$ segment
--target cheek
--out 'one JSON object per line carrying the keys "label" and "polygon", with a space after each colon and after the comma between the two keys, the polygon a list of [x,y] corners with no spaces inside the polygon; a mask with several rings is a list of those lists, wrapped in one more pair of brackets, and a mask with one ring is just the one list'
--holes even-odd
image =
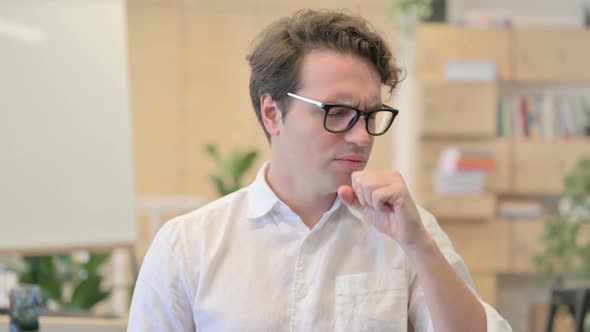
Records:
{"label": "cheek", "polygon": [[310,116],[303,116],[296,118],[287,119],[286,123],[290,126],[288,134],[291,147],[291,151],[304,158],[309,163],[324,163],[325,159],[331,158],[335,147],[345,141],[341,134],[335,134],[328,132],[324,129],[322,121],[323,117],[310,115]]}
{"label": "cheek", "polygon": [[321,132],[324,131],[323,124],[323,114],[322,116],[319,112],[315,112],[311,114],[307,114],[307,116],[302,117],[302,121],[300,122],[304,125],[300,128],[304,131],[311,133],[316,133],[316,135]]}
{"label": "cheek", "polygon": [[312,149],[319,144],[323,144],[327,139],[327,137],[325,137],[331,133],[325,131],[320,117],[308,116],[298,118],[296,126],[293,126],[291,134],[294,144],[302,145],[302,150],[307,148]]}
{"label": "cheek", "polygon": [[312,152],[316,156],[320,163],[325,163],[330,161],[338,150],[342,151],[342,148],[338,148],[343,144],[343,140],[340,134],[336,134],[330,133],[326,131],[322,127],[320,132],[314,136],[310,136],[307,149],[311,155]]}

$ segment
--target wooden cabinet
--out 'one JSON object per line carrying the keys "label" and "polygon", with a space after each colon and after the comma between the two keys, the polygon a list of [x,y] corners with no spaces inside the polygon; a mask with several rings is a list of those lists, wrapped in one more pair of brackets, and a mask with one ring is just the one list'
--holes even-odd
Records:
{"label": "wooden cabinet", "polygon": [[424,208],[432,212],[439,220],[460,222],[465,221],[485,221],[495,216],[496,206],[496,202],[495,195],[475,196],[436,196],[432,195],[423,197],[420,202]]}
{"label": "wooden cabinet", "polygon": [[432,177],[437,167],[440,154],[443,149],[450,146],[455,146],[461,149],[484,151],[490,151],[495,159],[495,169],[488,176],[486,183],[486,192],[504,192],[508,190],[510,186],[510,170],[511,162],[510,157],[509,142],[505,139],[499,139],[479,141],[464,141],[449,139],[438,139],[434,140],[424,141],[421,146],[420,156],[419,189],[428,193],[433,192],[433,182]]}
{"label": "wooden cabinet", "polygon": [[516,273],[534,273],[536,270],[533,263],[533,257],[543,251],[543,245],[540,240],[544,230],[544,222],[540,219],[524,219],[522,220],[509,220],[512,229],[510,271]]}
{"label": "wooden cabinet", "polygon": [[516,29],[514,33],[515,63],[514,67],[515,71],[514,77],[515,81],[532,83],[541,82],[590,82],[590,67],[588,63],[590,56],[590,30],[574,29]]}
{"label": "wooden cabinet", "polygon": [[477,272],[471,274],[478,294],[485,302],[492,306],[496,306],[497,298],[497,292],[498,282],[497,277],[495,273],[481,273]]}
{"label": "wooden cabinet", "polygon": [[456,251],[464,260],[469,270],[473,273],[506,271],[509,267],[510,263],[511,246],[510,239],[510,222],[493,219],[484,223],[448,223],[442,222],[441,227],[450,238]]}
{"label": "wooden cabinet", "polygon": [[450,60],[489,60],[496,64],[499,80],[510,80],[512,75],[510,41],[510,30],[504,29],[488,29],[466,28],[440,24],[427,24],[419,26],[416,35],[416,55],[417,73],[422,81],[440,82],[445,80],[444,69],[446,62]]}
{"label": "wooden cabinet", "polygon": [[423,124],[422,133],[426,136],[444,135],[451,136],[492,137],[496,135],[497,122],[496,109],[498,97],[498,90],[496,84],[446,84],[427,84],[423,87],[421,99],[423,100]]}
{"label": "wooden cabinet", "polygon": [[417,71],[421,81],[432,82],[445,82],[445,62],[459,60],[487,60],[496,64],[499,80],[530,83],[543,82],[590,82],[590,67],[587,63],[590,52],[590,31],[582,29],[554,28],[495,29],[459,27],[441,24],[427,24],[419,27],[416,36]]}
{"label": "wooden cabinet", "polygon": [[536,140],[516,141],[514,145],[513,186],[513,192],[521,194],[558,194],[563,192],[563,177],[572,170],[579,158],[585,155],[590,155],[590,140],[586,139],[575,139],[577,140],[557,141],[540,141]]}
{"label": "wooden cabinet", "polygon": [[[590,29],[539,28],[489,29],[457,27],[440,24],[428,24],[417,29],[416,55],[419,107],[420,146],[417,161],[417,201],[434,214],[469,268],[479,294],[488,303],[502,305],[506,298],[497,299],[499,286],[503,291],[499,274],[533,275],[538,272],[532,259],[545,248],[541,239],[545,226],[544,219],[497,220],[496,201],[502,199],[510,200],[529,199],[547,195],[560,195],[563,191],[563,180],[582,156],[590,156],[590,138],[542,140],[535,138],[521,138],[512,127],[523,126],[522,121],[538,121],[539,114],[527,115],[514,111],[498,113],[499,96],[513,97],[555,91],[556,95],[569,95],[569,84],[576,92],[590,86]],[[488,175],[483,196],[435,196],[433,182],[441,150],[451,146],[466,150],[493,151],[497,167]],[[445,64],[463,60],[486,60],[497,64],[498,80],[489,84],[478,82],[447,82],[445,75]],[[498,116],[502,118],[508,137],[497,138]],[[556,126],[561,120],[563,111],[554,106]],[[511,322],[517,327],[527,326],[527,322]],[[551,118],[540,118],[541,123],[549,125]],[[518,301],[524,312],[529,304]],[[590,239],[590,230],[579,237]],[[461,178],[457,179],[457,187],[462,187]]]}
{"label": "wooden cabinet", "polygon": [[180,26],[175,12],[162,10],[158,12],[138,10],[127,13],[131,103],[132,107],[134,154],[136,178],[136,190],[139,195],[174,195],[179,193],[179,177],[177,173],[179,156],[176,146],[178,128],[179,88],[178,53],[179,45],[178,30]]}
{"label": "wooden cabinet", "polygon": [[[541,218],[529,219],[501,220],[510,224],[510,232],[511,236],[510,249],[510,259],[508,272],[512,273],[527,274],[533,274],[539,272],[534,265],[534,257],[543,252],[545,246],[541,239],[545,228],[545,224],[551,216],[546,216]],[[582,228],[578,235],[578,242],[583,243],[590,239],[590,229]]]}

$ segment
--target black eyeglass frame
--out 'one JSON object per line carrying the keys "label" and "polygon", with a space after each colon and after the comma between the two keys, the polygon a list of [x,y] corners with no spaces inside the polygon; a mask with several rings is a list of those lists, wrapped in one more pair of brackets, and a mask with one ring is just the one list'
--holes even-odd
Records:
{"label": "black eyeglass frame", "polygon": [[[323,125],[325,130],[332,133],[342,133],[351,129],[358,121],[361,115],[365,117],[365,125],[367,132],[372,136],[381,136],[387,132],[393,123],[400,111],[383,103],[381,109],[369,111],[363,111],[355,108],[349,105],[337,104],[328,104],[294,94],[289,92],[287,95],[298,100],[314,105],[325,111]],[[341,130],[332,130],[327,127],[326,124],[328,117],[329,111],[336,107],[344,108],[356,111],[356,114],[351,120],[345,129]],[[373,134],[369,128],[369,116],[379,112],[388,112],[393,114],[389,122],[381,132]]]}

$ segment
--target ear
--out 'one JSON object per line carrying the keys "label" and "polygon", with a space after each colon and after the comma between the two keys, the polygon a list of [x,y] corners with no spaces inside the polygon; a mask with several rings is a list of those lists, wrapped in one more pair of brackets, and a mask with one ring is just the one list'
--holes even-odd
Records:
{"label": "ear", "polygon": [[282,113],[278,107],[278,103],[268,94],[263,94],[260,99],[261,117],[265,127],[268,133],[272,136],[277,136],[280,134],[280,130],[282,126]]}

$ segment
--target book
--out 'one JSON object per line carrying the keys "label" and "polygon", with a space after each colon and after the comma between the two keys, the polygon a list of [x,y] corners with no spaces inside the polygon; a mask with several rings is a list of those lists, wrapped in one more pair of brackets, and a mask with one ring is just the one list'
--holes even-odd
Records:
{"label": "book", "polygon": [[538,218],[542,217],[544,213],[544,209],[543,205],[539,202],[534,200],[506,200],[504,201],[500,201],[498,205],[498,213],[500,217],[507,218],[521,219],[532,218]]}

